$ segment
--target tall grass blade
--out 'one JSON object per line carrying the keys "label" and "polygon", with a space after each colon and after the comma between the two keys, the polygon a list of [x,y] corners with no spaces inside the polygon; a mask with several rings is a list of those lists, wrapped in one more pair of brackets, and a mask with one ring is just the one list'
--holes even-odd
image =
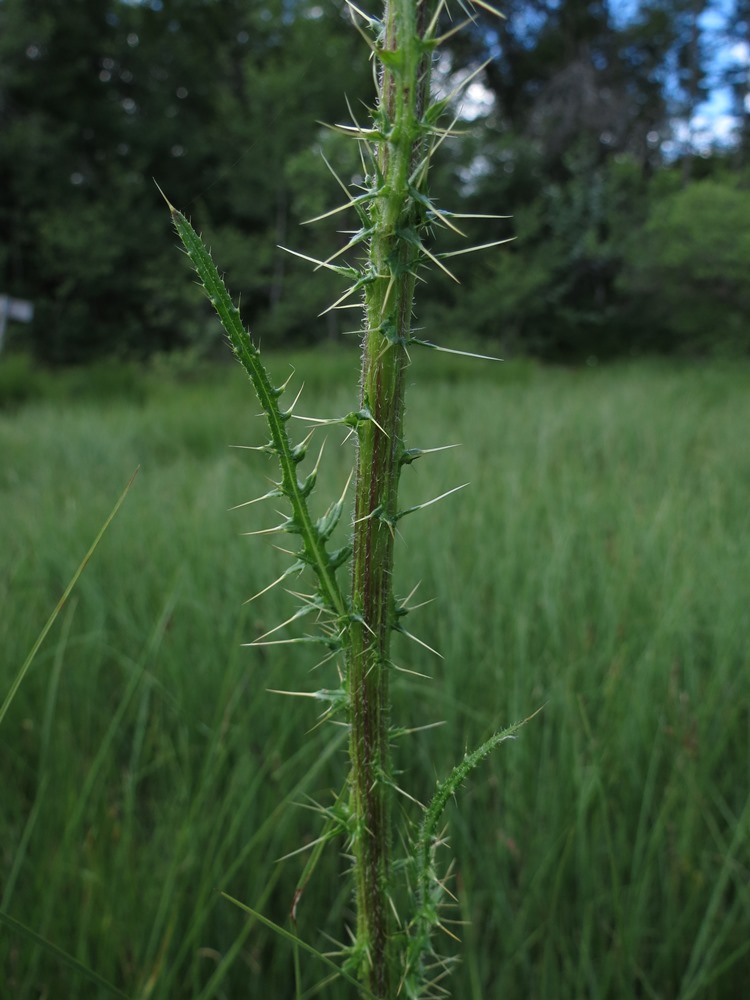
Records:
{"label": "tall grass blade", "polygon": [[38,636],[25,660],[17,674],[0,709],[0,724],[1,724],[17,692],[47,635],[54,624],[83,572],[93,555],[112,521],[117,514],[132,486],[138,471],[136,469],[96,536],[92,544],[76,570],[49,618]]}
{"label": "tall grass blade", "polygon": [[272,921],[248,905],[241,902],[224,891],[220,891],[220,895],[228,901],[252,916],[262,924],[288,941],[295,947],[300,948],[316,958],[335,972],[336,976],[345,980],[355,987],[367,1000],[378,1000],[377,996],[364,985],[360,983],[347,972],[338,966],[326,955],[322,953],[288,930]]}
{"label": "tall grass blade", "polygon": [[60,947],[42,937],[33,930],[0,909],[0,922],[8,928],[34,945],[46,951],[62,963],[106,991],[109,995],[117,997],[121,1000],[133,1000],[128,995],[110,983],[93,970],[89,968]]}

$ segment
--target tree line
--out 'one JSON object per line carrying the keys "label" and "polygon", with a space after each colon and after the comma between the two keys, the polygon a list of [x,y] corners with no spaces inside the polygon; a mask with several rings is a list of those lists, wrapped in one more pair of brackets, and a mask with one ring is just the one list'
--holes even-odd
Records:
{"label": "tree line", "polygon": [[[107,355],[131,358],[211,342],[211,315],[179,259],[158,184],[207,237],[253,332],[266,344],[319,341],[357,329],[356,311],[325,311],[341,292],[335,277],[277,249],[281,245],[322,260],[344,245],[357,220],[345,212],[308,227],[299,224],[327,212],[344,199],[339,181],[355,189],[366,168],[350,144],[320,124],[351,121],[372,98],[372,71],[344,0],[0,0],[0,292],[35,302],[34,324],[9,329],[10,347],[29,347],[45,363],[76,363]],[[436,342],[482,342],[497,351],[562,360],[646,352],[743,355],[750,352],[750,75],[750,0],[712,5],[711,0],[505,0],[503,21],[480,9],[471,30],[457,34],[435,77],[448,96],[468,72],[484,66],[446,118],[462,136],[443,142],[435,161],[434,194],[447,211],[512,218],[466,221],[467,244],[452,233],[436,235],[438,252],[513,237],[506,247],[445,259],[458,282],[439,272],[423,294],[416,323]],[[697,115],[707,97],[722,93],[734,126],[719,142]]]}

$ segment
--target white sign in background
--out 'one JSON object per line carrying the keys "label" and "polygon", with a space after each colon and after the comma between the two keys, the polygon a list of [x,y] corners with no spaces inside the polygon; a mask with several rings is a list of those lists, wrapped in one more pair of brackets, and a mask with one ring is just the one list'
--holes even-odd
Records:
{"label": "white sign in background", "polygon": [[0,351],[2,351],[4,341],[6,326],[8,320],[14,320],[19,322],[28,323],[32,321],[34,313],[34,304],[26,300],[15,299],[7,295],[0,295]]}

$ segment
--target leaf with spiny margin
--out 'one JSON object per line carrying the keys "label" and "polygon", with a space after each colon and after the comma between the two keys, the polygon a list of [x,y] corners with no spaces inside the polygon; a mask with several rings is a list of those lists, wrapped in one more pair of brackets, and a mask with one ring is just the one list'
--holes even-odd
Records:
{"label": "leaf with spiny margin", "polygon": [[403,979],[407,997],[420,997],[424,970],[420,966],[426,956],[431,955],[438,960],[430,942],[435,927],[441,926],[438,909],[447,890],[443,880],[439,879],[434,869],[434,853],[439,844],[438,826],[446,805],[473,770],[501,743],[514,738],[519,730],[539,712],[541,708],[525,719],[512,724],[489,738],[473,751],[465,754],[463,759],[438,786],[425,814],[416,839],[413,843],[410,855],[414,865],[418,902],[418,909],[409,927],[410,946],[408,950],[407,967]]}
{"label": "leaf with spiny margin", "polygon": [[175,229],[208,296],[217,313],[235,354],[250,378],[266,417],[271,435],[270,449],[275,452],[281,469],[281,489],[292,507],[292,516],[280,527],[300,535],[303,541],[304,558],[316,574],[322,598],[327,608],[339,618],[346,619],[348,612],[347,602],[340,588],[325,545],[327,538],[315,525],[307,504],[308,492],[297,478],[296,467],[305,455],[307,440],[292,448],[286,426],[290,413],[281,411],[278,402],[280,390],[272,384],[268,373],[260,358],[260,353],[242,323],[238,308],[233,302],[206,246],[187,218],[164,197],[170,210]]}

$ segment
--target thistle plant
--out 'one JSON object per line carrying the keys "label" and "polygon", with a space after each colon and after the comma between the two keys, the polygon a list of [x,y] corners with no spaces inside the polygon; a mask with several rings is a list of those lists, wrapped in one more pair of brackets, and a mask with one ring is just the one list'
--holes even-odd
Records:
{"label": "thistle plant", "polygon": [[[261,450],[276,458],[281,475],[263,499],[280,499],[288,508],[280,523],[257,534],[284,533],[296,537],[298,546],[282,576],[263,590],[306,572],[313,580],[313,593],[295,595],[300,603],[292,616],[250,644],[301,643],[318,645],[336,673],[334,685],[310,693],[324,704],[324,719],[344,721],[349,731],[349,773],[343,791],[325,814],[325,825],[294,900],[294,910],[322,846],[339,834],[352,865],[356,920],[351,944],[342,950],[341,974],[360,983],[360,995],[382,999],[402,996],[410,1000],[447,995],[443,982],[448,961],[438,956],[432,940],[448,896],[437,854],[445,805],[469,773],[499,743],[514,736],[521,722],[497,733],[459,763],[437,788],[419,823],[401,833],[402,848],[396,854],[391,804],[398,791],[391,763],[391,743],[401,730],[391,717],[392,633],[404,632],[407,607],[393,596],[395,530],[401,518],[442,498],[404,509],[398,504],[400,470],[425,454],[425,450],[407,446],[404,435],[405,376],[412,346],[443,350],[415,335],[411,325],[417,276],[430,263],[448,271],[441,255],[432,252],[428,243],[436,226],[458,230],[460,215],[440,209],[429,197],[428,176],[433,152],[451,131],[440,124],[456,95],[430,99],[430,80],[435,51],[451,35],[474,18],[477,6],[497,13],[481,0],[467,4],[465,21],[439,34],[446,0],[388,0],[382,18],[366,14],[348,0],[354,21],[376,63],[377,97],[369,123],[332,126],[358,142],[365,175],[361,188],[353,193],[339,177],[347,201],[325,216],[349,209],[357,214],[360,226],[344,248],[325,261],[312,261],[347,279],[349,286],[331,308],[342,307],[359,294],[363,302],[361,378],[357,406],[341,418],[313,420],[313,430],[296,443],[289,432],[296,400],[282,408],[281,399],[289,385],[274,385],[202,240],[182,213],[169,205],[176,230],[225,331],[233,351],[250,378],[265,415],[271,437]],[[316,427],[336,423],[349,429],[356,442],[351,533],[336,548],[332,538],[347,506],[346,491],[317,519],[311,513],[308,500],[315,489],[320,457],[304,477],[300,470]],[[314,620],[314,628],[305,634],[279,638],[281,630],[304,618]],[[337,261],[358,254],[362,256],[356,265]],[[342,582],[348,564],[350,587]]]}

